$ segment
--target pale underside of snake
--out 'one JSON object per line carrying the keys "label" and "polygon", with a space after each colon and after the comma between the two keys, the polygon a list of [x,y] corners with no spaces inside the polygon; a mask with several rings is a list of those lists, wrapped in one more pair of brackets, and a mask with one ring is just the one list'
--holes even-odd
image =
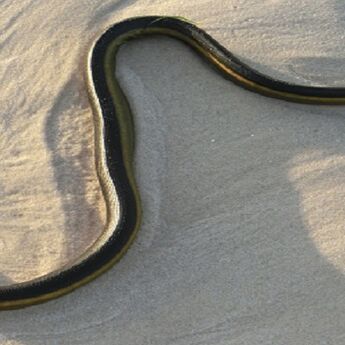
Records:
{"label": "pale underside of snake", "polygon": [[113,25],[109,28],[93,43],[88,56],[86,80],[94,115],[95,131],[95,156],[97,173],[107,206],[107,224],[102,234],[91,247],[74,262],[37,279],[9,286],[0,287],[0,309],[15,309],[47,301],[65,294],[89,282],[113,266],[124,254],[134,239],[141,223],[141,203],[134,176],[133,164],[134,140],[134,123],[129,104],[116,78],[115,70],[116,64],[116,57],[119,47],[129,40],[151,35],[163,35],[175,38],[187,44],[203,57],[225,77],[243,88],[268,96],[294,102],[317,104],[345,104],[345,88],[311,87],[283,82],[262,74],[242,62],[205,32],[185,19],[174,17],[150,16],[131,18]]}

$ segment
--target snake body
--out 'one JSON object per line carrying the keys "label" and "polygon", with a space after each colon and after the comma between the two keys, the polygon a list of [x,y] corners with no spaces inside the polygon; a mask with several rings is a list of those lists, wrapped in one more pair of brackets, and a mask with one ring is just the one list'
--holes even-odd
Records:
{"label": "snake body", "polygon": [[186,43],[202,56],[226,78],[247,89],[264,95],[295,102],[321,104],[345,104],[345,88],[312,87],[293,84],[277,80],[256,71],[241,61],[200,28],[182,18],[170,17],[149,16],[131,18],[115,24],[106,30],[93,44],[88,57],[86,80],[95,121],[95,156],[97,173],[106,202],[107,212],[107,224],[102,234],[90,248],[74,262],[58,270],[34,280],[9,286],[0,287],[0,309],[15,309],[47,301],[72,291],[97,277],[108,269],[121,258],[132,242],[139,228],[142,213],[139,193],[135,182],[133,169],[134,135],[133,117],[127,100],[116,78],[115,70],[116,64],[116,57],[119,47],[129,40],[151,35],[164,35],[175,38]]}

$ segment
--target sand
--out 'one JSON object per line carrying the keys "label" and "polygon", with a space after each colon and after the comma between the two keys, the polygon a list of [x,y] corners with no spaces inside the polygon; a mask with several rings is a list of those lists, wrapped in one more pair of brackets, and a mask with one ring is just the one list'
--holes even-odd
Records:
{"label": "sand", "polygon": [[[344,344],[345,304],[345,243],[344,230],[345,164],[344,107],[299,105],[270,99],[245,91],[225,80],[183,44],[167,38],[150,38],[130,43],[120,50],[117,73],[134,111],[137,129],[136,167],[144,208],[144,223],[137,240],[124,258],[116,267],[89,285],[55,301],[21,310],[0,313],[0,345],[109,344],[230,345],[255,344],[274,345]],[[246,62],[265,73],[289,81],[310,85],[344,86],[345,68],[343,43],[345,25],[343,19],[345,6],[341,0],[265,1],[195,1],[184,4],[180,1],[123,1],[24,0],[0,2],[0,73],[0,116],[2,168],[0,172],[0,285],[6,285],[27,280],[54,270],[82,253],[102,231],[105,217],[104,204],[94,169],[93,154],[93,121],[83,78],[86,54],[92,40],[107,26],[126,17],[151,14],[184,16],[194,21]]]}

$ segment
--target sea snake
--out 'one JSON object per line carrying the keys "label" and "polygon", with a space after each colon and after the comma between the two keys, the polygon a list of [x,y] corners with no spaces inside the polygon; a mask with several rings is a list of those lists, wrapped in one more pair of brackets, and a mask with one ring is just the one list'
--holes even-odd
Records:
{"label": "sea snake", "polygon": [[164,35],[178,39],[194,49],[225,77],[243,88],[268,96],[295,102],[318,104],[345,104],[345,88],[312,87],[293,84],[274,79],[255,70],[241,61],[205,32],[189,21],[179,17],[146,16],[131,18],[115,24],[106,30],[93,44],[88,54],[86,80],[94,115],[95,131],[95,156],[98,178],[106,201],[107,213],[107,224],[102,234],[88,250],[74,262],[42,277],[23,283],[0,287],[0,310],[19,308],[47,301],[65,294],[89,282],[107,270],[122,257],[134,239],[139,227],[142,213],[140,199],[133,172],[134,132],[133,116],[126,98],[115,76],[116,58],[119,47],[130,40],[152,35]]}

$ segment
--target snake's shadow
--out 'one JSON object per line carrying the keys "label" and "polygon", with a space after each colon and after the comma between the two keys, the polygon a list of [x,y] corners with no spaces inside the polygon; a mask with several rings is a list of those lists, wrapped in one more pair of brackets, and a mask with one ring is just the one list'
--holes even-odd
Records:
{"label": "snake's shadow", "polygon": [[103,229],[104,221],[99,201],[102,197],[95,170],[92,141],[93,143],[93,121],[84,87],[84,79],[72,77],[65,85],[57,97],[46,121],[45,132],[46,142],[51,154],[51,158],[56,186],[61,198],[65,221],[64,227],[65,239],[64,249],[61,255],[61,264],[72,261],[86,250],[93,242]]}
{"label": "snake's shadow", "polygon": [[0,274],[0,286],[5,286],[13,284],[13,280],[7,276],[1,273]]}

